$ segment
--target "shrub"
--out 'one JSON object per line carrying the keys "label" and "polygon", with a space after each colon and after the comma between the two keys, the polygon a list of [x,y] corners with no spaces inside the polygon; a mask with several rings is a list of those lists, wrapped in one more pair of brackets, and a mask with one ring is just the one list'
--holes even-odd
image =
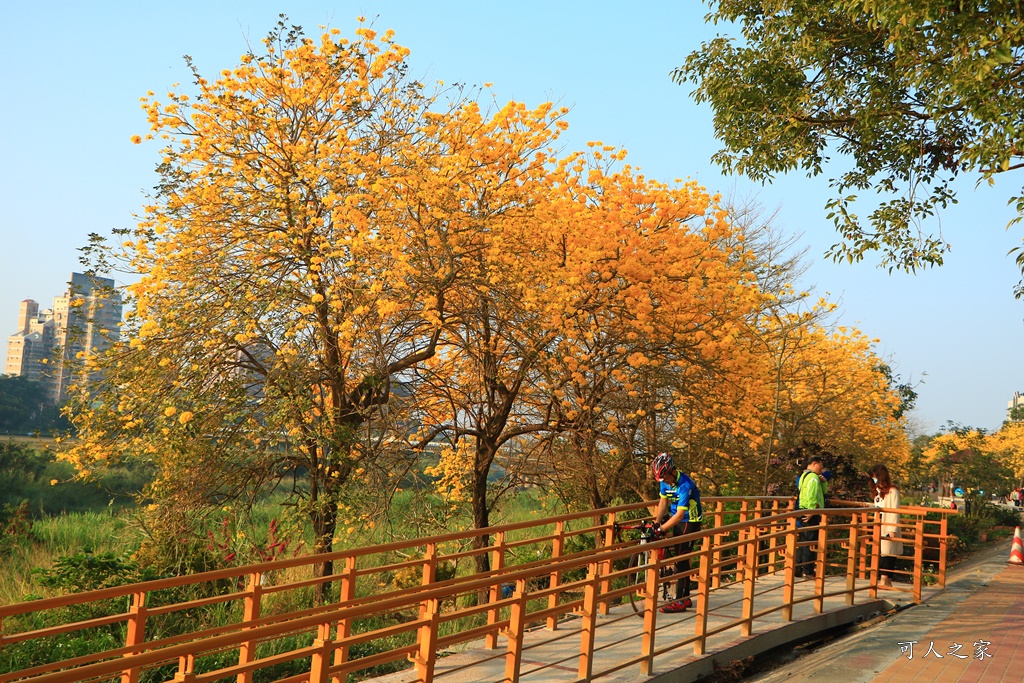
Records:
{"label": "shrub", "polygon": [[32,531],[32,523],[30,519],[29,504],[27,500],[14,507],[5,503],[0,511],[0,558],[12,550],[15,545],[26,540],[34,540],[34,535]]}
{"label": "shrub", "polygon": [[[135,562],[108,552],[95,555],[89,550],[69,556],[58,557],[51,569],[36,569],[32,571],[35,582],[40,586],[62,594],[86,591],[148,580],[156,577],[139,569]],[[29,640],[0,649],[0,671],[10,671],[67,659],[88,653],[121,646],[124,642],[124,624],[117,623],[104,626],[88,628],[52,637]],[[126,605],[124,598],[99,601],[32,613],[11,619],[11,630],[16,632],[93,619],[125,611]],[[31,594],[28,599],[39,597]]]}
{"label": "shrub", "polygon": [[1008,526],[1013,527],[1021,525],[1020,511],[1016,508],[1008,508],[997,505],[989,505],[988,507],[992,508],[990,514],[996,526]]}
{"label": "shrub", "polygon": [[950,535],[947,540],[947,560],[957,560],[962,558],[968,554],[968,545],[959,537],[955,535]]}
{"label": "shrub", "polygon": [[970,517],[958,514],[950,516],[949,523],[949,535],[958,537],[959,540],[967,544],[972,544],[978,542],[980,522],[979,518],[975,517]]}
{"label": "shrub", "polygon": [[96,555],[89,548],[83,552],[70,556],[59,557],[51,569],[34,569],[32,574],[36,576],[39,585],[56,590],[62,593],[75,593],[159,578],[154,572],[140,568],[135,562],[126,558],[118,557],[110,551]]}

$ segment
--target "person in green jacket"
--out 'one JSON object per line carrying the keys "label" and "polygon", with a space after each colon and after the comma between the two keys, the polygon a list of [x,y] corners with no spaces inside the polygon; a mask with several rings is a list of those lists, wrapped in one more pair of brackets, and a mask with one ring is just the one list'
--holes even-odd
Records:
{"label": "person in green jacket", "polygon": [[[824,489],[822,482],[824,467],[823,459],[816,455],[810,457],[806,469],[801,475],[799,482],[799,491],[798,508],[802,510],[819,510],[824,508]],[[808,576],[813,577],[815,573],[815,552],[811,546],[801,544],[816,542],[818,537],[818,530],[814,529],[799,533],[799,540],[801,545],[797,547],[795,576],[799,577]],[[815,527],[819,525],[821,520],[821,514],[808,513],[798,518],[797,527]]]}

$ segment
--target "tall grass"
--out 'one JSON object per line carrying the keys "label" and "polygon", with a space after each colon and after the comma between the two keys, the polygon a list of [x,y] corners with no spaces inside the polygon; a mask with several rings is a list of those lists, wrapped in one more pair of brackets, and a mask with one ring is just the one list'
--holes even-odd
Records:
{"label": "tall grass", "polygon": [[[31,583],[31,569],[49,568],[57,558],[87,551],[96,553],[111,552],[119,556],[130,557],[137,551],[145,536],[131,518],[133,510],[109,505],[97,510],[41,517],[33,521],[31,538],[20,539],[0,563],[0,604],[19,602],[41,591]],[[386,521],[371,527],[343,518],[339,519],[339,533],[335,549],[340,550],[469,529],[472,525],[467,510],[446,517],[444,528],[417,518],[417,510],[426,505],[442,504],[436,497],[410,491],[396,493]],[[492,515],[494,525],[520,522],[565,512],[555,497],[538,488],[524,490],[503,499]],[[281,520],[287,513],[284,496],[274,496],[251,509],[242,520],[232,518],[230,512],[225,512],[223,519],[231,518],[235,535],[240,529],[247,539],[256,544],[266,534],[272,520]],[[286,557],[296,552],[311,553],[312,539],[309,529],[296,529],[292,531]],[[511,564],[536,560],[536,548],[523,548],[507,559]],[[215,527],[213,534],[219,541],[225,532]],[[473,571],[468,561],[460,571]],[[544,532],[533,530],[532,535]],[[510,541],[519,535],[511,534]]]}
{"label": "tall grass", "polygon": [[8,604],[21,601],[38,594],[38,588],[32,584],[32,570],[36,568],[49,568],[57,557],[72,555],[89,550],[96,553],[111,552],[120,555],[128,555],[138,548],[141,537],[137,530],[128,524],[123,510],[119,512],[112,509],[95,512],[71,513],[56,516],[44,517],[33,522],[30,538],[21,538],[13,544],[0,563],[0,604]]}

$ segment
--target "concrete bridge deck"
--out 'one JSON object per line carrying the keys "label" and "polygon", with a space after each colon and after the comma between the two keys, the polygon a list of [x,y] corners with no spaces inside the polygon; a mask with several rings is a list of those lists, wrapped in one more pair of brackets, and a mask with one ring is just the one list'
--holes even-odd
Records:
{"label": "concrete bridge deck", "polygon": [[[879,591],[879,599],[867,599],[864,592],[856,605],[848,605],[843,594],[825,598],[822,613],[815,612],[813,599],[793,605],[793,621],[785,621],[781,609],[757,618],[752,635],[742,636],[739,627],[714,632],[740,620],[743,597],[742,586],[738,584],[711,591],[707,627],[707,654],[694,655],[692,644],[695,628],[694,610],[676,614],[658,614],[657,645],[653,676],[642,675],[636,664],[604,676],[599,679],[621,683],[657,681],[680,683],[695,681],[735,662],[811,636],[824,630],[865,621],[913,602],[909,590]],[[532,683],[558,683],[577,680],[581,619],[570,618],[560,623],[556,632],[538,628],[528,631],[524,639],[520,680]],[[597,618],[594,669],[603,671],[639,655],[644,623],[626,603],[611,608],[608,614]],[[446,683],[470,683],[505,680],[506,639],[500,638],[496,649],[488,650],[483,639],[438,659],[433,680]],[[783,579],[781,574],[759,577],[754,610],[760,612],[782,604]],[[410,683],[417,680],[415,671],[409,670],[374,679],[378,683]],[[795,600],[815,594],[812,580],[802,580],[795,587]],[[846,589],[846,577],[830,577],[825,581],[826,593]],[[867,580],[858,580],[858,587],[868,587]],[[930,596],[938,591],[930,590],[924,594]]]}

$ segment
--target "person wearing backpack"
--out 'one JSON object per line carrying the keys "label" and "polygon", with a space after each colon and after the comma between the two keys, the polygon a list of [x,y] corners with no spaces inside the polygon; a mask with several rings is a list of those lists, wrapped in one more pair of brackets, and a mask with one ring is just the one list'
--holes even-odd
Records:
{"label": "person wearing backpack", "polygon": [[[819,510],[824,508],[824,488],[822,484],[824,462],[820,456],[814,455],[809,458],[806,470],[802,473],[798,482],[798,510]],[[813,529],[799,533],[799,544],[796,553],[795,577],[813,577],[815,573],[815,552],[810,545],[804,543],[816,543],[818,538],[818,529]],[[821,521],[821,514],[807,513],[798,518],[797,526],[801,528],[817,527]]]}

